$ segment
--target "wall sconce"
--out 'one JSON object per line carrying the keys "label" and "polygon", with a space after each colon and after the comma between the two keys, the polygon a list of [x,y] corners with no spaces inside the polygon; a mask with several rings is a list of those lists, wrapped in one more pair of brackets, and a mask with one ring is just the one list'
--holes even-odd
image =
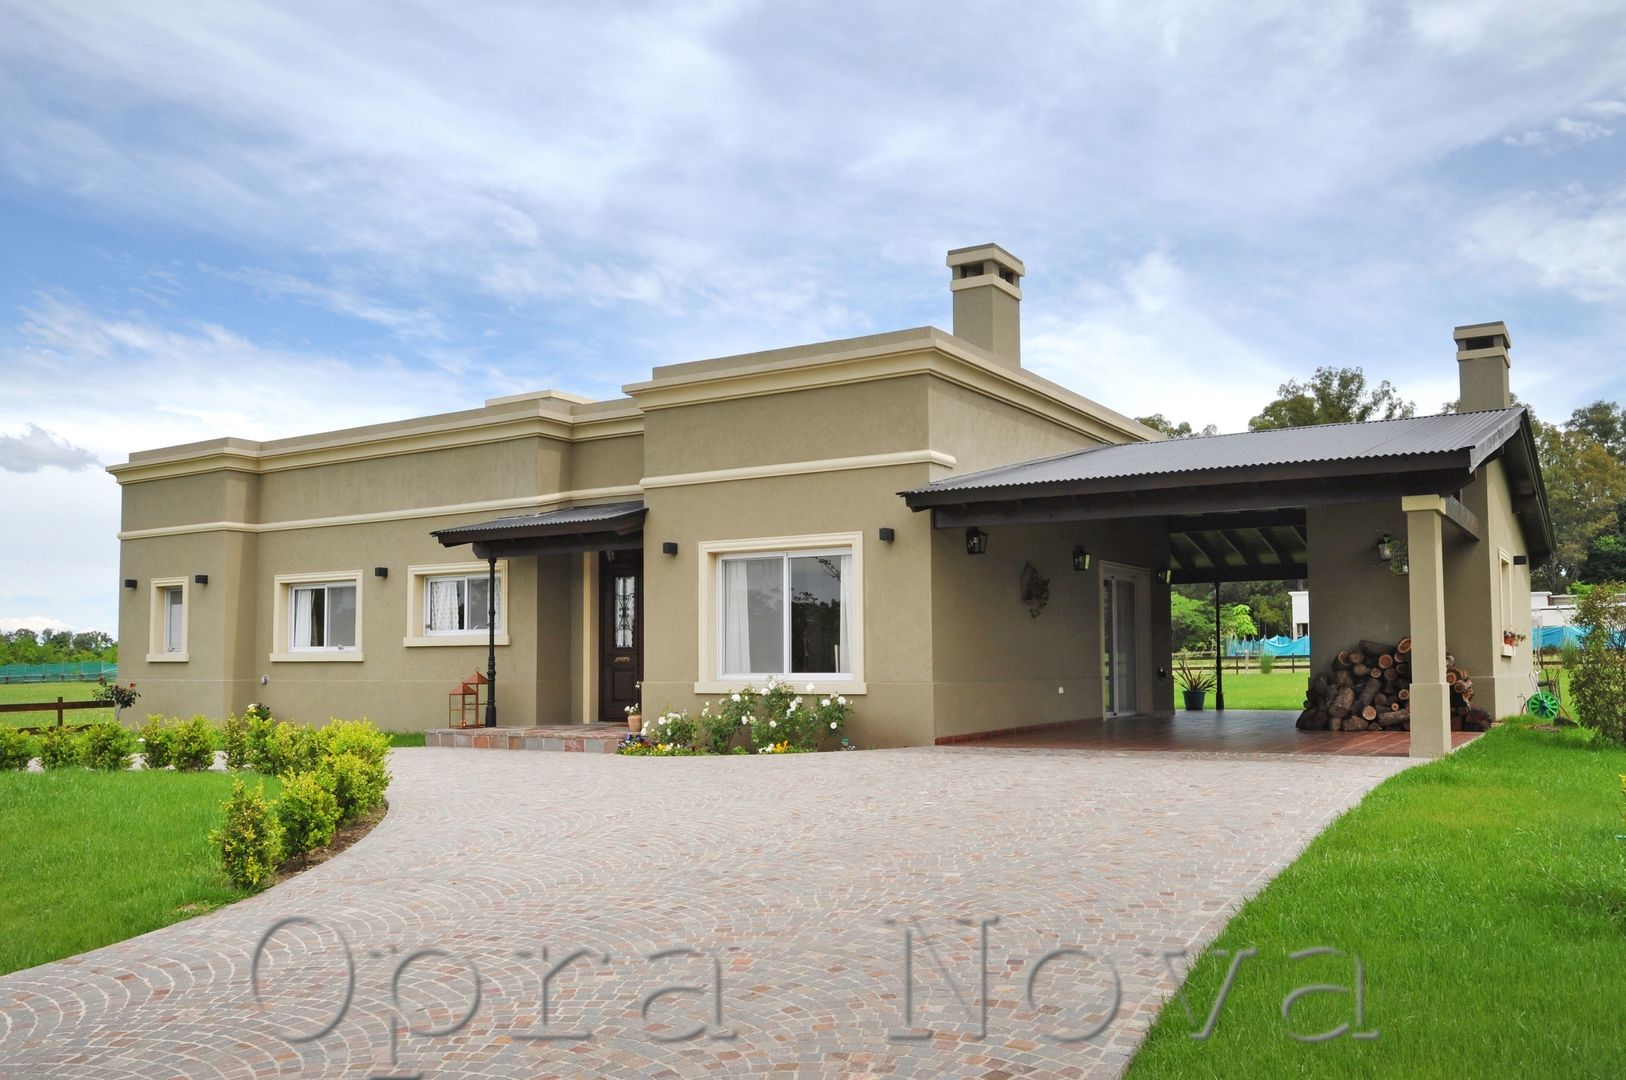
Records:
{"label": "wall sconce", "polygon": [[670,556],[676,556],[678,552],[678,545],[676,542],[668,541],[662,543],[661,550],[663,555]]}
{"label": "wall sconce", "polygon": [[881,527],[878,532],[879,540],[885,543],[892,543],[895,539],[895,530],[890,527]]}
{"label": "wall sconce", "polygon": [[1092,555],[1081,546],[1075,546],[1072,553],[1072,567],[1075,572],[1087,571],[1092,565]]}
{"label": "wall sconce", "polygon": [[123,586],[124,588],[133,590],[137,588],[137,579],[123,579]]}
{"label": "wall sconce", "polygon": [[1385,532],[1380,538],[1376,546],[1377,555],[1380,561],[1389,562],[1393,559],[1394,547],[1392,537]]}
{"label": "wall sconce", "polygon": [[375,566],[373,569],[373,574],[375,578],[383,579],[387,579],[389,572],[389,568],[385,566]]}
{"label": "wall sconce", "polygon": [[1520,554],[1512,556],[1513,564],[1521,566],[1528,565],[1529,560],[1528,555]]}
{"label": "wall sconce", "polygon": [[966,530],[965,537],[967,555],[980,555],[986,553],[988,542],[988,534],[979,528],[971,527]]}
{"label": "wall sconce", "polygon": [[207,585],[209,580],[208,575],[206,574],[198,574],[194,576],[194,583],[198,585]]}
{"label": "wall sconce", "polygon": [[1172,568],[1164,567],[1157,572],[1156,579],[1163,584],[1168,584],[1172,583]]}

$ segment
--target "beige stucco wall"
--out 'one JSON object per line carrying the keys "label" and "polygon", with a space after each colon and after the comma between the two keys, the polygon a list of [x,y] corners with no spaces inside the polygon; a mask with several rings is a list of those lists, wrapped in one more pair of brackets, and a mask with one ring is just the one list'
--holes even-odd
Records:
{"label": "beige stucco wall", "polygon": [[1406,537],[1406,519],[1397,499],[1379,502],[1310,507],[1307,512],[1308,584],[1312,607],[1311,642],[1312,671],[1326,671],[1338,651],[1353,648],[1361,638],[1392,644],[1409,633],[1408,578],[1394,574],[1377,556],[1376,545],[1386,532],[1399,542]]}

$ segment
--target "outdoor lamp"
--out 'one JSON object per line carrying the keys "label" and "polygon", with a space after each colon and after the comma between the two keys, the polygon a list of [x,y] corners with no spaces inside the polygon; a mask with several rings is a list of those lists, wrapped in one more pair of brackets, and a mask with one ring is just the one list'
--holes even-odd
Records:
{"label": "outdoor lamp", "polygon": [[678,552],[678,545],[676,542],[668,541],[662,543],[662,554],[669,556],[675,556]]}
{"label": "outdoor lamp", "polygon": [[1092,563],[1092,555],[1081,546],[1075,546],[1072,553],[1072,566],[1075,572],[1087,571]]}
{"label": "outdoor lamp", "polygon": [[1514,555],[1512,558],[1514,565],[1528,565],[1529,559],[1528,555]]}
{"label": "outdoor lamp", "polygon": [[208,585],[208,574],[198,574],[194,576],[194,583],[200,585]]}
{"label": "outdoor lamp", "polygon": [[1393,550],[1392,539],[1388,534],[1384,534],[1379,540],[1376,548],[1378,557],[1380,561],[1387,562],[1391,561],[1393,557]]}
{"label": "outdoor lamp", "polygon": [[971,527],[966,530],[965,536],[967,553],[974,556],[983,554],[987,551],[988,534],[979,528]]}
{"label": "outdoor lamp", "polygon": [[127,589],[135,589],[137,586],[137,579],[124,579],[123,583],[123,587]]}
{"label": "outdoor lamp", "polygon": [[890,543],[895,540],[895,530],[890,527],[881,527],[878,531],[878,537],[881,542]]}
{"label": "outdoor lamp", "polygon": [[373,569],[373,574],[376,578],[383,579],[387,579],[390,569],[386,566],[375,566]]}
{"label": "outdoor lamp", "polygon": [[1157,572],[1157,580],[1163,584],[1170,584],[1172,581],[1172,569],[1168,567],[1164,567]]}

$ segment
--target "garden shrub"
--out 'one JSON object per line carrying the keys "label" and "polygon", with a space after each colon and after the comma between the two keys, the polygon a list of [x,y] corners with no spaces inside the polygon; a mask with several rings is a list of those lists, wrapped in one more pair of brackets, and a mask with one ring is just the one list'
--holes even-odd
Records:
{"label": "garden shrub", "polygon": [[378,807],[383,803],[385,791],[390,781],[390,775],[383,765],[365,760],[349,752],[323,758],[317,771],[322,783],[334,794],[342,821],[349,821]]}
{"label": "garden shrub", "polygon": [[240,717],[234,713],[228,716],[223,725],[222,734],[222,742],[226,757],[226,765],[229,770],[240,770],[249,766],[250,732],[250,718],[246,715]]}
{"label": "garden shrub", "polygon": [[1273,672],[1276,658],[1274,654],[1262,651],[1259,655],[1257,659],[1260,674],[1269,674]]}
{"label": "garden shrub", "polygon": [[714,713],[709,705],[703,709],[698,722],[703,747],[713,754],[727,754],[734,736],[739,725],[720,711]]}
{"label": "garden shrub", "polygon": [[303,724],[274,721],[266,746],[262,771],[280,776],[286,773],[314,771],[322,756],[322,743],[314,730]]}
{"label": "garden shrub", "polygon": [[82,764],[82,736],[61,726],[50,728],[41,739],[39,757],[43,769],[52,769],[74,767]]}
{"label": "garden shrub", "polygon": [[0,771],[16,771],[26,769],[33,758],[40,755],[39,739],[13,728],[0,726]]}
{"label": "garden shrub", "polygon": [[145,769],[163,769],[172,763],[170,751],[172,731],[161,714],[149,714],[147,722],[138,730],[142,745],[143,765]]}
{"label": "garden shrub", "polygon": [[274,774],[272,755],[272,741],[280,724],[271,718],[268,711],[251,706],[244,714],[248,724],[245,751],[245,764],[255,771],[266,774]]}
{"label": "garden shrub", "polygon": [[318,731],[322,752],[330,757],[348,753],[374,765],[382,766],[390,748],[390,736],[365,720],[340,720],[334,719]]}
{"label": "garden shrub", "polygon": [[82,737],[81,750],[81,762],[89,768],[105,771],[121,771],[130,767],[137,745],[135,734],[117,723],[112,721],[102,721],[91,725]]}
{"label": "garden shrub", "polygon": [[1584,635],[1571,666],[1570,691],[1575,703],[1578,720],[1613,742],[1626,744],[1626,585],[1619,583],[1597,584],[1578,602],[1574,624]]}
{"label": "garden shrub", "polygon": [[198,715],[171,728],[168,733],[171,762],[179,771],[199,771],[209,769],[214,763],[215,733],[213,726],[206,717]]}
{"label": "garden shrub", "polygon": [[697,722],[685,711],[668,711],[655,718],[645,729],[646,735],[657,743],[673,745],[689,748],[694,745],[697,733]]}
{"label": "garden shrub", "polygon": [[283,829],[271,803],[266,799],[262,783],[250,791],[239,777],[233,777],[231,797],[223,805],[225,819],[221,826],[210,833],[210,840],[217,846],[226,875],[235,887],[258,892],[272,882],[283,851]]}
{"label": "garden shrub", "polygon": [[284,853],[287,857],[304,856],[307,852],[331,844],[340,820],[339,804],[332,790],[316,772],[286,774],[281,779],[281,794],[275,805],[277,819],[282,829]]}

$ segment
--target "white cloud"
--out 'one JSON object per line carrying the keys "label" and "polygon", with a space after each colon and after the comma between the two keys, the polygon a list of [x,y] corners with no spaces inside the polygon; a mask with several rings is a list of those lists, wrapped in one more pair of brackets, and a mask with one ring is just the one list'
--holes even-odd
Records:
{"label": "white cloud", "polygon": [[1626,188],[1605,196],[1593,196],[1581,188],[1555,193],[1530,192],[1492,204],[1469,221],[1465,248],[1479,268],[1509,265],[1522,268],[1544,287],[1564,290],[1580,300],[1597,303],[1619,303],[1626,295]]}
{"label": "white cloud", "polygon": [[22,629],[32,630],[36,633],[61,630],[76,631],[75,627],[44,615],[34,615],[22,618],[0,617],[0,632],[9,633]]}
{"label": "white cloud", "polygon": [[71,444],[30,422],[20,436],[0,435],[0,471],[20,473],[29,473],[52,467],[70,471],[94,467],[98,463],[90,452]]}

